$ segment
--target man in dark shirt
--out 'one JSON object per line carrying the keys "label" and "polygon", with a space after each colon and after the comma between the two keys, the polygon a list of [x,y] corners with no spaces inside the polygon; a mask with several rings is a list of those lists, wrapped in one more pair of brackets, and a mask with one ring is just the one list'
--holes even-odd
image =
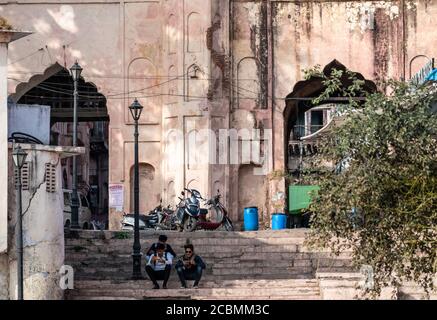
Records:
{"label": "man in dark shirt", "polygon": [[186,244],[184,247],[185,251],[185,255],[181,256],[175,266],[182,286],[182,288],[187,288],[186,280],[194,280],[193,288],[197,288],[202,275],[202,270],[206,268],[206,266],[201,257],[194,253],[194,248],[192,244]]}
{"label": "man in dark shirt", "polygon": [[165,247],[164,251],[167,253],[169,253],[174,257],[172,258],[176,258],[176,254],[172,248],[168,243],[167,245],[167,239],[168,239],[166,235],[160,235],[157,243],[153,243],[152,245],[146,253],[146,258],[147,262],[149,258],[152,254],[155,254],[157,250],[156,249],[159,243],[163,244]]}

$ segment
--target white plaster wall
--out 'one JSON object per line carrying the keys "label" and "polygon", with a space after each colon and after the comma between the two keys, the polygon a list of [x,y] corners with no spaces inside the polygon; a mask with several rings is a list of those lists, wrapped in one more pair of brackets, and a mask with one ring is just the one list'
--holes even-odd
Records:
{"label": "white plaster wall", "polygon": [[[24,299],[46,300],[63,299],[63,292],[59,285],[60,276],[59,271],[64,262],[63,200],[61,166],[60,158],[65,150],[79,150],[83,153],[83,148],[40,146],[21,145],[28,154],[26,161],[30,161],[30,190],[23,190],[23,234],[24,256]],[[17,218],[16,206],[11,207],[9,226],[10,231],[8,256],[9,270],[9,298],[16,299],[17,274],[16,258],[16,234],[15,229]],[[45,168],[47,162],[56,165],[56,192],[50,193],[46,191]],[[10,202],[15,202],[15,188],[11,188]],[[6,272],[0,260],[0,284],[2,276]],[[14,173],[10,171],[10,177]]]}

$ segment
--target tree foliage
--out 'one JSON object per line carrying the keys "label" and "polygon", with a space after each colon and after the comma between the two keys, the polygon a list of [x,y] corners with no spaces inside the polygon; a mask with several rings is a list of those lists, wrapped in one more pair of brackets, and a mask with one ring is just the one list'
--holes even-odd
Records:
{"label": "tree foliage", "polygon": [[[385,84],[391,93],[387,95],[379,92],[368,95],[366,101],[361,104],[352,99],[337,109],[337,116],[344,118],[344,123],[335,127],[321,138],[318,145],[320,151],[311,161],[310,170],[305,176],[307,180],[319,185],[320,189],[310,208],[312,216],[309,244],[318,247],[331,247],[335,252],[347,248],[351,250],[355,266],[370,265],[374,272],[374,286],[369,293],[377,295],[383,286],[396,286],[405,280],[417,282],[428,291],[432,288],[433,279],[436,275],[437,199],[437,115],[431,112],[432,102],[437,100],[436,89],[432,85],[415,87],[403,82],[389,81]],[[323,77],[326,89],[314,103],[319,103],[333,94],[350,97],[359,91],[360,81],[355,78],[350,87],[344,88],[338,82],[343,72],[336,70],[329,77],[317,72],[317,68],[308,73]],[[311,174],[316,167],[318,175]]]}

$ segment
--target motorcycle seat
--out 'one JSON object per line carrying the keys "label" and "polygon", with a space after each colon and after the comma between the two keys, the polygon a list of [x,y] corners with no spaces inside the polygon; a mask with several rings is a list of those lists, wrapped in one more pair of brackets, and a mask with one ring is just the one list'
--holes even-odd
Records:
{"label": "motorcycle seat", "polygon": [[201,208],[200,210],[200,214],[203,215],[207,215],[208,214],[208,210],[204,208]]}

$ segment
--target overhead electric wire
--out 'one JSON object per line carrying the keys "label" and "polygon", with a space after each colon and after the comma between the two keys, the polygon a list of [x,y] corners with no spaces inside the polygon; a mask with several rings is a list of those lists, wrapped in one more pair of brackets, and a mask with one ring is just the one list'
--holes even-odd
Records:
{"label": "overhead electric wire", "polygon": [[[78,97],[96,99],[94,98],[107,99],[116,99],[115,97],[122,95],[124,96],[118,99],[124,99],[130,97],[132,93],[136,93],[140,92],[164,85],[170,82],[177,80],[182,77],[183,80],[188,75],[188,71],[186,74],[181,75],[160,83],[143,88],[135,90],[113,94],[105,95],[98,93],[96,94],[102,95],[96,97],[92,96],[88,96],[80,93]],[[63,94],[69,95],[73,95],[71,91],[65,89],[48,86],[43,82],[36,86],[35,87],[48,91]],[[259,94],[244,88],[241,88],[232,84],[230,85],[241,89],[247,91],[251,93]],[[242,98],[251,99],[258,99],[256,98],[247,97],[247,96]],[[197,79],[196,81],[200,80],[207,81],[210,79]],[[256,81],[258,80],[252,79],[248,79],[251,80]],[[92,92],[86,92],[88,94]],[[165,95],[164,93],[159,95]],[[206,96],[202,98],[207,98]],[[17,79],[12,79],[15,80]]]}
{"label": "overhead electric wire", "polygon": [[[99,99],[121,99],[127,99],[131,97],[133,93],[139,93],[153,88],[160,87],[170,82],[181,79],[184,79],[187,74],[181,75],[157,84],[142,88],[130,91],[104,95],[104,94],[98,92],[80,91],[79,89],[79,98],[90,99],[98,100]],[[250,99],[254,100],[259,99],[260,93],[239,86],[231,83],[231,87],[235,90],[241,99]],[[43,82],[34,87],[36,87],[42,90],[72,96],[74,95],[71,90],[50,86]],[[157,93],[152,95],[135,95],[136,98],[150,98],[166,96],[173,96],[198,99],[207,99],[207,96],[192,96],[184,94]],[[272,98],[276,100],[288,100],[311,101],[315,98],[313,97],[296,97],[274,98],[266,94],[266,98]],[[334,101],[346,101],[350,99],[347,97],[333,97],[327,100]],[[42,96],[34,96],[26,95],[30,97],[45,99],[55,99],[59,100],[59,98]],[[257,97],[250,97],[246,95],[243,95],[241,91],[254,94]],[[204,78],[202,79],[198,79],[195,81],[208,81],[212,78]],[[362,97],[352,98],[353,100],[362,100]],[[257,79],[246,79],[249,81],[257,81]],[[19,80],[12,78],[7,78],[12,80],[19,81]],[[91,95],[95,93],[95,96]]]}
{"label": "overhead electric wire", "polygon": [[[166,96],[172,96],[189,98],[196,99],[208,99],[208,97],[206,96],[196,96],[180,94],[173,94],[164,93],[160,94],[151,95],[143,96],[138,96],[135,98],[152,98]],[[44,96],[30,95],[26,95],[26,97],[36,98],[45,99],[50,99],[68,101],[73,101],[73,99],[71,98],[63,98]],[[101,97],[92,97],[87,99],[87,100],[91,100],[95,99],[96,100]],[[120,100],[125,98],[109,98],[115,100]],[[255,98],[249,97],[245,97],[245,99],[253,99]],[[104,95],[103,97],[100,98],[104,98]]]}
{"label": "overhead electric wire", "polygon": [[[93,78],[114,79],[129,80],[146,79],[144,80],[151,79],[160,79],[177,78],[180,80],[184,80],[187,73],[177,76],[164,75],[146,76],[125,76],[127,77],[113,75],[115,76],[94,75],[90,74],[85,74],[85,78]],[[9,74],[18,74],[34,76],[35,75],[43,75],[43,73],[39,71],[8,71]],[[71,75],[67,74],[56,74],[52,76],[71,78]],[[257,81],[257,79],[247,78],[239,78],[239,80],[244,80],[251,81],[249,80]],[[204,78],[198,80],[216,80],[216,78]]]}
{"label": "overhead electric wire", "polygon": [[44,48],[40,48],[35,51],[23,57],[19,58],[18,59],[13,61],[13,62],[8,63],[8,67],[10,65],[12,65],[16,63],[26,59],[42,51],[44,51]]}

